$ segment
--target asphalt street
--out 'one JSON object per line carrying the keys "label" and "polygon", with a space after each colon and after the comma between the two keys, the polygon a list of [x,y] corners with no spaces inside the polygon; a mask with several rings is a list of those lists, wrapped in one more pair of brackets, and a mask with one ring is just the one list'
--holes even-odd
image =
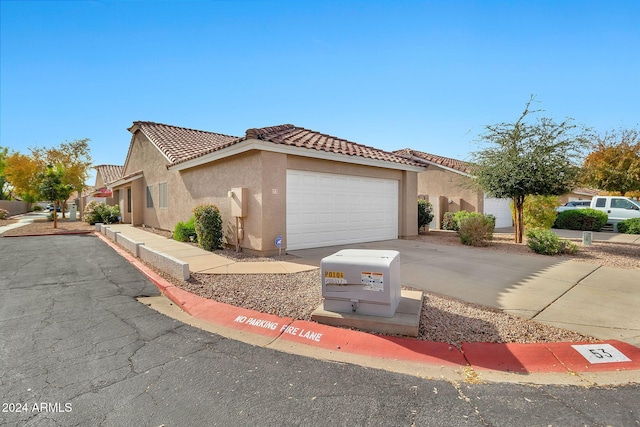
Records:
{"label": "asphalt street", "polygon": [[0,426],[89,426],[159,426],[244,425],[267,426],[305,425],[438,426],[588,425],[636,426],[640,424],[640,385],[610,387],[538,386],[494,383],[474,384],[422,378],[347,364],[326,362],[242,343],[194,328],[167,317],[138,302],[135,297],[159,295],[157,289],[141,273],[93,235],[0,238]]}

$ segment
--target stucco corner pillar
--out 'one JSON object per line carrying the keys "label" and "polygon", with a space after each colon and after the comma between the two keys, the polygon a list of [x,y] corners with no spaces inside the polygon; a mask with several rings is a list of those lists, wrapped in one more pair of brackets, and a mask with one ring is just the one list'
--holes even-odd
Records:
{"label": "stucco corner pillar", "polygon": [[402,181],[400,182],[399,213],[399,238],[406,239],[416,238],[418,235],[418,196],[417,173],[410,171],[404,171]]}
{"label": "stucco corner pillar", "polygon": [[287,159],[286,154],[261,151],[261,160],[262,174],[261,178],[262,192],[262,217],[261,244],[260,251],[265,254],[273,254],[278,253],[278,249],[275,243],[276,237],[283,236],[282,249],[286,248],[286,181]]}

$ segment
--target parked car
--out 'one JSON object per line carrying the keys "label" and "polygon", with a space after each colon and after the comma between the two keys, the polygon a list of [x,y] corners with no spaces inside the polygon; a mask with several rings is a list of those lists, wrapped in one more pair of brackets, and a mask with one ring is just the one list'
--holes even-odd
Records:
{"label": "parked car", "polygon": [[[51,204],[48,204],[48,208],[49,212],[53,212],[54,208],[54,204],[53,203],[49,203]],[[56,208],[57,213],[58,212],[61,212],[61,207],[59,204]]]}
{"label": "parked car", "polygon": [[589,200],[574,200],[568,202],[564,205],[557,208],[555,211],[560,212],[573,209],[577,209],[586,208],[590,207],[591,201]]}
{"label": "parked car", "polygon": [[624,220],[632,218],[640,218],[640,202],[630,198],[618,196],[597,196],[592,199],[590,207],[604,212],[608,215],[608,219],[607,223],[612,225]]}

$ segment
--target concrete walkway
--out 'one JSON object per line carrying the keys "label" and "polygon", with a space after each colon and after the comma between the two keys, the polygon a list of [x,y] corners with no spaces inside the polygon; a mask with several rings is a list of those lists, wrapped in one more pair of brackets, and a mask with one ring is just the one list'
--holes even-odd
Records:
{"label": "concrete walkway", "polygon": [[[392,240],[387,241],[293,251],[289,252],[318,265],[322,258],[344,248],[396,250],[400,252],[402,284],[428,292],[449,296],[468,302],[494,308],[523,317],[602,339],[614,339],[640,346],[640,316],[637,311],[640,306],[640,256],[638,266],[635,270],[604,267],[600,265],[575,261],[569,261],[549,256],[517,255],[459,246],[444,246],[409,240]],[[637,239],[624,243],[636,245]]]}
{"label": "concrete walkway", "polygon": [[109,228],[136,242],[144,242],[145,246],[173,257],[189,264],[189,271],[194,273],[213,274],[285,274],[313,270],[318,268],[304,260],[298,261],[282,261],[264,262],[236,261],[205,250],[187,243],[179,242],[129,225],[117,224],[111,224]]}
{"label": "concrete walkway", "polygon": [[7,231],[24,226],[31,223],[35,221],[46,221],[48,217],[49,213],[47,212],[31,212],[25,214],[13,216],[9,219],[14,219],[18,221],[18,222],[4,226],[0,226],[0,235]]}

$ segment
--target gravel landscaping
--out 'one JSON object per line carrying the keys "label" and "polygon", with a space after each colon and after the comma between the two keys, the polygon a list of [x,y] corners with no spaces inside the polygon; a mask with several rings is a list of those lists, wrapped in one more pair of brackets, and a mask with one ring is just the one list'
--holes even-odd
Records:
{"label": "gravel landscaping", "polygon": [[[467,303],[438,295],[425,293],[418,339],[431,341],[446,342],[458,347],[464,342],[496,342],[519,343],[594,341],[591,337],[513,316],[494,309]],[[161,273],[164,277],[175,285],[195,294],[222,302],[284,317],[306,320],[310,320],[311,313],[322,303],[319,270],[293,274],[225,275],[207,275],[194,273],[189,281],[179,281]],[[595,242],[592,246],[582,247],[576,255],[564,255],[559,258],[594,263],[619,268],[639,269],[640,245],[606,242]],[[544,256],[531,253],[526,246],[512,243],[513,236],[509,234],[497,234],[490,246],[474,249],[506,252],[532,256]],[[450,232],[430,231],[417,238],[428,243],[443,245],[461,245],[458,236]],[[10,231],[4,235],[22,235],[55,232],[51,222],[30,224]],[[93,227],[79,221],[73,222],[60,220],[57,232],[84,231],[93,230]],[[229,250],[223,250],[216,253],[241,261],[269,261],[269,258],[255,258]],[[147,229],[158,234],[169,235],[166,231]]]}

